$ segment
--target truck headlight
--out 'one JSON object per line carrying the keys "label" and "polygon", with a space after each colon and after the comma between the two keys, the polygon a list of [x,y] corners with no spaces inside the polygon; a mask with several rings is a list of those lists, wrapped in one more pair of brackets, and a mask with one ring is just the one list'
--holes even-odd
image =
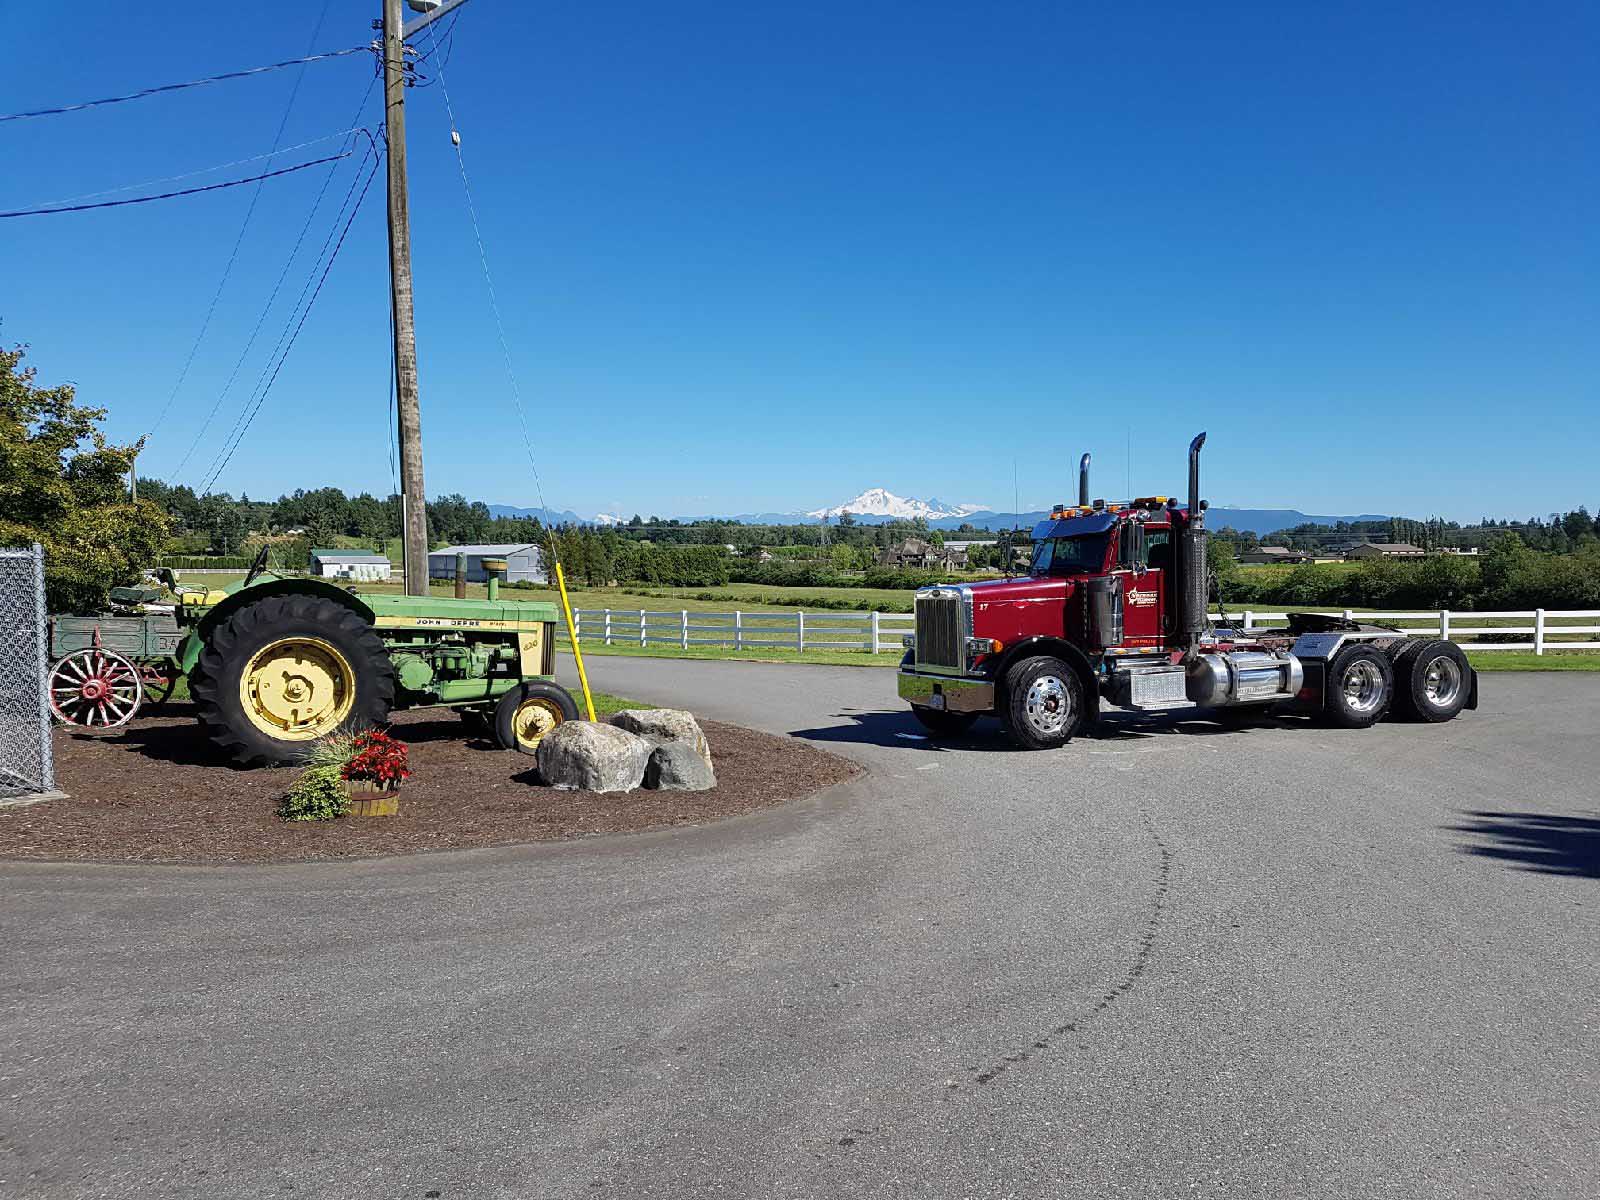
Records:
{"label": "truck headlight", "polygon": [[915,635],[911,633],[907,633],[902,635],[902,644],[905,649],[913,649],[915,645]]}
{"label": "truck headlight", "polygon": [[971,637],[966,640],[967,655],[969,660],[1000,651],[1003,647],[1003,643],[997,639]]}

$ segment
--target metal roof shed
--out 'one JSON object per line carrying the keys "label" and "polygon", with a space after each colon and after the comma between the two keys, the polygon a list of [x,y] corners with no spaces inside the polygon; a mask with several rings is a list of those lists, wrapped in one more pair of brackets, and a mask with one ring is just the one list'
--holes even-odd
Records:
{"label": "metal roof shed", "polygon": [[448,546],[429,552],[429,575],[431,579],[454,580],[457,555],[463,553],[467,556],[466,578],[468,582],[487,582],[488,574],[483,565],[483,559],[504,558],[507,563],[506,582],[548,583],[548,578],[540,547],[532,544],[469,544]]}

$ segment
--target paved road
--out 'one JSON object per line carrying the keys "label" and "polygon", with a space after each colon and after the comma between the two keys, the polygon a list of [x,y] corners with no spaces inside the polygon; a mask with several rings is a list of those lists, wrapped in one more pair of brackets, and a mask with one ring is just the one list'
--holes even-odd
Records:
{"label": "paved road", "polygon": [[1388,726],[1358,734],[1288,724],[1227,733],[1197,722],[1111,717],[1100,736],[1045,755],[1013,752],[988,728],[950,749],[919,740],[877,670],[613,659],[592,662],[597,686],[811,739],[868,766],[866,777],[806,801],[707,828],[584,843],[294,868],[147,869],[0,864],[6,984],[0,1010],[0,1195],[24,1197],[1009,1197],[1592,1197],[1600,1194],[1599,678],[1490,676],[1483,709],[1444,727]]}

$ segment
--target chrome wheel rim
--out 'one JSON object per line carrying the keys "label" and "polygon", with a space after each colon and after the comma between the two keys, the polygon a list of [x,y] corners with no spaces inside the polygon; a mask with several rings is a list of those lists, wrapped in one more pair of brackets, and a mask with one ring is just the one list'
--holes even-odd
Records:
{"label": "chrome wheel rim", "polygon": [[1377,664],[1367,659],[1357,659],[1348,666],[1342,679],[1342,691],[1349,709],[1358,713],[1367,713],[1377,708],[1382,700],[1384,691],[1383,678]]}
{"label": "chrome wheel rim", "polygon": [[1047,675],[1036,679],[1028,686],[1024,702],[1024,715],[1031,729],[1042,736],[1054,736],[1064,731],[1072,717],[1072,701],[1069,689],[1061,678]]}
{"label": "chrome wheel rim", "polygon": [[1449,655],[1439,655],[1425,665],[1423,673],[1423,692],[1429,703],[1438,707],[1448,707],[1460,693],[1463,677],[1458,663]]}

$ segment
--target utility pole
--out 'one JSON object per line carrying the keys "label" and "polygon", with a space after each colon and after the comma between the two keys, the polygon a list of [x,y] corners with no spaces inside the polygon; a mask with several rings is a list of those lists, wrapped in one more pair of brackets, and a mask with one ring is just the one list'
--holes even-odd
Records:
{"label": "utility pole", "polygon": [[420,419],[419,381],[416,351],[410,245],[404,103],[405,75],[402,0],[383,0],[383,52],[387,154],[388,224],[399,447],[402,494],[405,592],[413,596],[426,596],[428,584],[428,549]]}

